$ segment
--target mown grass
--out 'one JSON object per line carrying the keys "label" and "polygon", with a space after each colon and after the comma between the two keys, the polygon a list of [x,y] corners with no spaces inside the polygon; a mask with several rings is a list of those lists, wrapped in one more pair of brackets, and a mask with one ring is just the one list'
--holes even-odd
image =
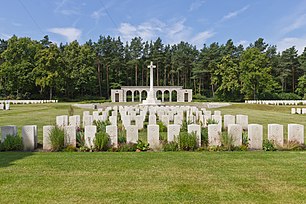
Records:
{"label": "mown grass", "polygon": [[17,153],[0,153],[0,197],[1,203],[305,203],[306,197],[306,152],[203,152],[117,153],[32,153],[15,152]]}

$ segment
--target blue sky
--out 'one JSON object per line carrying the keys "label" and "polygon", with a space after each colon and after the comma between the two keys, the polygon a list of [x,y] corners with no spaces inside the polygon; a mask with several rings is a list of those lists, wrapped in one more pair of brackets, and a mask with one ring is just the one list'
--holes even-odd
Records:
{"label": "blue sky", "polygon": [[102,35],[120,36],[124,43],[134,37],[139,36],[146,40],[155,40],[160,36],[165,44],[172,44],[186,41],[195,45],[200,49],[204,43],[209,44],[213,42],[224,43],[229,39],[233,40],[235,44],[242,44],[246,46],[262,36],[268,44],[277,45],[279,52],[294,45],[301,53],[306,45],[306,0],[204,0],[86,0],[2,0],[0,10],[0,39],[7,39],[14,34],[20,37],[30,37],[37,40],[42,39],[44,35],[49,35],[50,40],[57,43],[78,40],[81,44],[90,39],[95,41]]}

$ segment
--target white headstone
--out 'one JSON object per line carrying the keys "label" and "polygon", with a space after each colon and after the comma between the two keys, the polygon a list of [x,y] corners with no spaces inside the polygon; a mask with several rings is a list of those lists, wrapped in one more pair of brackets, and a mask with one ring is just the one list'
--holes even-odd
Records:
{"label": "white headstone", "polygon": [[4,104],[0,104],[0,110],[4,110]]}
{"label": "white headstone", "polygon": [[66,126],[64,130],[65,130],[64,145],[66,146],[70,145],[74,147],[76,147],[76,126]]}
{"label": "white headstone", "polygon": [[243,130],[248,130],[248,116],[246,115],[236,115],[236,124],[240,124],[241,125]]}
{"label": "white headstone", "polygon": [[233,145],[236,146],[241,146],[242,144],[242,126],[238,124],[229,124],[228,127],[228,134],[231,138],[232,136],[233,141]]}
{"label": "white headstone", "polygon": [[69,116],[69,126],[71,126],[80,127],[81,122],[80,119],[80,115],[72,115],[74,116]]}
{"label": "white headstone", "polygon": [[5,106],[5,110],[10,110],[10,103],[6,103]]}
{"label": "white headstone", "polygon": [[56,116],[56,123],[57,127],[63,128],[68,125],[68,116],[66,115],[62,115],[60,116]]}
{"label": "white headstone", "polygon": [[46,150],[51,150],[52,148],[51,142],[50,139],[50,134],[53,128],[56,128],[53,126],[43,126],[43,149]]}
{"label": "white headstone", "polygon": [[235,124],[235,116],[233,115],[224,115],[224,128],[227,129],[229,124]]}
{"label": "white headstone", "polygon": [[109,125],[107,126],[106,127],[106,132],[109,136],[111,141],[111,145],[115,147],[118,147],[118,133],[117,126],[113,125]]}
{"label": "white headstone", "polygon": [[280,146],[282,147],[283,145],[283,125],[277,124],[268,124],[268,140],[274,143],[275,145]]}
{"label": "white headstone", "polygon": [[296,108],[296,112],[297,114],[301,114],[301,108]]}
{"label": "white headstone", "polygon": [[214,115],[218,115],[221,116],[221,111],[216,111],[218,110],[214,111]]}
{"label": "white headstone", "polygon": [[221,144],[221,140],[220,136],[221,132],[220,133],[219,125],[217,124],[209,124],[208,127],[208,145],[211,146],[220,146]]}
{"label": "white headstone", "polygon": [[192,133],[194,132],[196,134],[197,138],[198,141],[197,141],[199,148],[201,145],[201,126],[196,124],[189,124],[187,130],[188,128],[188,133]]}
{"label": "white headstone", "polygon": [[297,142],[301,144],[304,144],[304,126],[299,124],[288,124],[288,141],[293,141]]}
{"label": "white headstone", "polygon": [[137,115],[135,118],[135,125],[136,125],[138,129],[143,129],[143,125],[145,125],[143,123],[144,119],[142,115]]}
{"label": "white headstone", "polygon": [[37,130],[36,132],[37,126],[35,125],[29,125],[27,126],[23,126],[22,129],[22,139],[25,152],[26,151],[32,151],[36,148],[37,136]]}
{"label": "white headstone", "polygon": [[295,108],[291,108],[291,114],[296,114],[296,109]]}
{"label": "white headstone", "polygon": [[168,142],[177,141],[180,131],[181,126],[177,124],[169,124],[167,130],[167,140]]}
{"label": "white headstone", "polygon": [[174,115],[174,124],[176,124],[181,126],[183,123],[183,119],[178,115]]}
{"label": "white headstone", "polygon": [[94,143],[95,135],[97,131],[97,127],[92,125],[89,125],[85,126],[84,139],[85,137],[85,146],[89,148],[94,148]]}
{"label": "white headstone", "polygon": [[169,125],[169,115],[162,115],[161,120],[164,125],[167,126]]}
{"label": "white headstone", "polygon": [[1,129],[2,137],[1,141],[4,142],[4,141],[8,135],[15,136],[17,135],[17,126],[11,125],[9,126],[2,126]]}
{"label": "white headstone", "polygon": [[159,125],[148,125],[148,131],[147,129],[148,139],[149,147],[153,149],[155,149],[159,147]]}
{"label": "white headstone", "polygon": [[216,121],[219,127],[219,132],[223,131],[222,130],[222,116],[220,115],[212,115],[212,120]]}
{"label": "white headstone", "polygon": [[91,126],[93,123],[93,119],[92,115],[84,115],[83,118],[83,127],[87,126]]}
{"label": "white headstone", "polygon": [[138,139],[138,127],[137,129],[136,125],[128,125],[126,128],[126,137],[127,143],[137,143]]}
{"label": "white headstone", "polygon": [[258,124],[252,124],[248,125],[248,132],[249,144],[249,148],[252,149],[262,150],[263,144],[263,126]]}
{"label": "white headstone", "polygon": [[149,115],[149,122],[148,120],[149,124],[150,125],[156,125],[156,115],[155,114],[153,115]]}
{"label": "white headstone", "polygon": [[109,120],[111,124],[112,125],[117,126],[117,116],[109,116]]}

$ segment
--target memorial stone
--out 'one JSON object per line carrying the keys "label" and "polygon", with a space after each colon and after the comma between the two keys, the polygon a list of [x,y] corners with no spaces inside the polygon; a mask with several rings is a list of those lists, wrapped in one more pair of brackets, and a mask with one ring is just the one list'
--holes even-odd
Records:
{"label": "memorial stone", "polygon": [[268,140],[272,142],[274,145],[282,147],[283,145],[283,125],[277,124],[268,124]]}
{"label": "memorial stone", "polygon": [[109,136],[111,141],[110,142],[113,147],[117,148],[118,146],[118,133],[117,126],[113,125],[110,125],[106,126],[106,132]]}
{"label": "memorial stone", "polygon": [[228,134],[231,138],[232,137],[234,147],[235,146],[241,146],[242,144],[242,126],[238,124],[228,124]]}
{"label": "memorial stone", "polygon": [[148,129],[147,131],[149,147],[153,149],[155,149],[159,147],[159,125],[148,125]]}
{"label": "memorial stone", "polygon": [[304,126],[299,124],[288,124],[288,141],[299,142],[297,143],[304,144]]}
{"label": "memorial stone", "polygon": [[248,129],[249,147],[250,149],[261,150],[262,150],[263,140],[263,126],[258,124],[250,124],[249,126],[248,124]]}
{"label": "memorial stone", "polygon": [[167,141],[169,142],[176,141],[177,143],[178,139],[178,138],[180,131],[181,126],[177,124],[169,124],[167,130]]}

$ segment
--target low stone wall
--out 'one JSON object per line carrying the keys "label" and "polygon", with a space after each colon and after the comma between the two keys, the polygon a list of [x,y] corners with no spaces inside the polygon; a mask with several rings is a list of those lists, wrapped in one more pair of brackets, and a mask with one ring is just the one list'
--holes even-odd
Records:
{"label": "low stone wall", "polygon": [[250,104],[257,104],[274,105],[304,105],[306,104],[306,100],[246,100],[245,103]]}

